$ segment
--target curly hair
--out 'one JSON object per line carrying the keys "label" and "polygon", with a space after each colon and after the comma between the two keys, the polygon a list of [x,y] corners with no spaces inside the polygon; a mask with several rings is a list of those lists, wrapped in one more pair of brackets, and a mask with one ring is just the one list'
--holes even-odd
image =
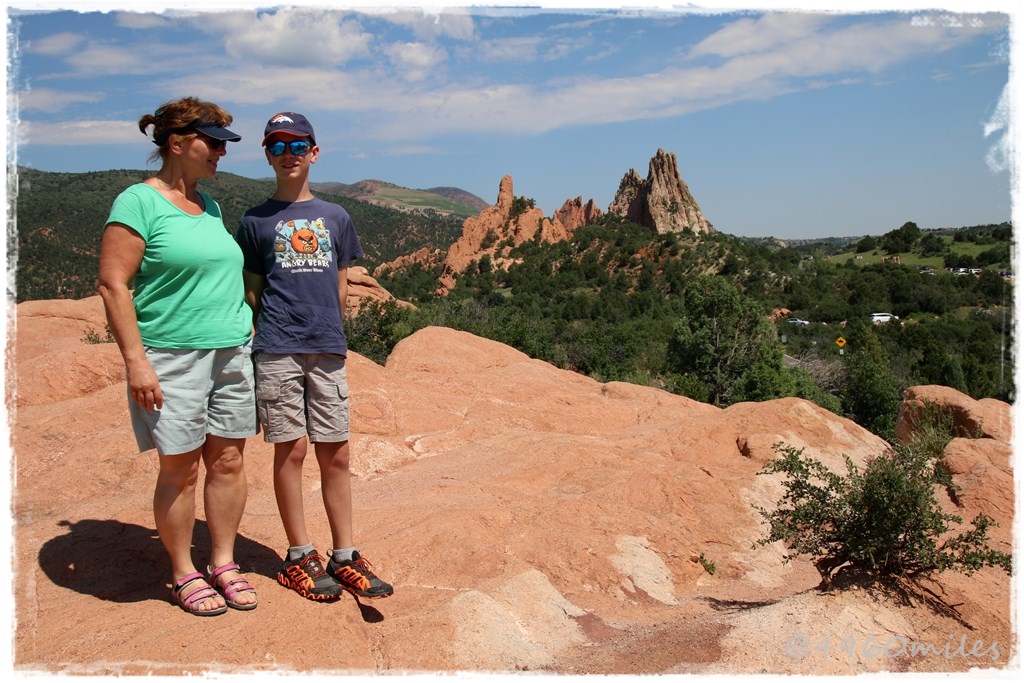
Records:
{"label": "curly hair", "polygon": [[232,123],[233,118],[225,109],[214,103],[201,100],[195,97],[186,97],[181,99],[164,103],[151,114],[146,114],[139,119],[138,125],[141,132],[146,136],[148,127],[153,126],[153,138],[158,147],[150,156],[148,160],[165,159],[168,153],[167,140],[170,133],[188,126],[198,120],[226,127]]}

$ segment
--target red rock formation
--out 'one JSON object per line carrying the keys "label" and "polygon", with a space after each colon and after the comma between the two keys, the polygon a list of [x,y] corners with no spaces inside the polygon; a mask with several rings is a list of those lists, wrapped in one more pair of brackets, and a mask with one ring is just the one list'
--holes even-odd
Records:
{"label": "red rock formation", "polygon": [[566,200],[562,207],[556,211],[553,217],[553,222],[560,223],[570,234],[578,228],[599,220],[604,214],[596,205],[593,199],[590,199],[585,206],[579,196],[574,200]]}
{"label": "red rock formation", "polygon": [[455,286],[457,278],[471,263],[486,255],[490,256],[495,266],[499,268],[507,267],[511,262],[506,255],[510,248],[535,239],[546,242],[565,240],[572,232],[559,222],[545,217],[541,209],[528,207],[514,215],[515,205],[512,176],[505,175],[500,182],[496,204],[483,210],[478,216],[468,218],[464,223],[462,235],[449,249],[439,281],[439,286],[435,293],[439,296],[445,295]]}
{"label": "red rock formation", "polygon": [[[443,258],[443,268],[435,294],[442,297],[455,286],[458,277],[472,263],[487,255],[495,268],[506,269],[515,261],[507,256],[510,249],[530,240],[553,243],[569,239],[576,229],[601,218],[603,214],[591,198],[584,206],[582,197],[566,201],[551,219],[544,216],[542,210],[534,207],[521,207],[517,211],[512,177],[505,175],[500,182],[496,203],[484,209],[476,216],[465,219],[461,236],[449,249]],[[375,276],[418,263],[431,269],[441,260],[439,253],[422,249],[412,254],[400,257],[375,269]]]}
{"label": "red rock formation", "polygon": [[409,308],[415,308],[412,304],[397,299],[374,279],[368,273],[367,268],[360,266],[349,266],[347,273],[348,288],[347,315],[358,315],[360,309],[368,303],[373,301],[380,302],[396,301],[399,306]]}
{"label": "red rock formation", "polygon": [[382,264],[376,267],[373,273],[373,277],[381,277],[383,274],[399,270],[403,270],[417,264],[428,270],[442,262],[445,254],[442,250],[436,249],[432,250],[425,247],[410,254],[404,255],[397,258],[392,261]]}
{"label": "red rock formation", "polygon": [[619,188],[608,212],[621,216],[636,223],[654,229],[657,233],[680,232],[688,229],[697,234],[712,232],[713,228],[702,213],[699,206],[679,174],[676,155],[660,149],[650,161],[648,177],[644,181],[634,169],[630,169],[620,182]]}
{"label": "red rock formation", "polygon": [[915,429],[916,422],[926,404],[932,404],[952,416],[954,427],[960,435],[975,438],[995,439],[1009,443],[1012,435],[1012,420],[1009,406],[1004,402],[993,399],[976,400],[954,389],[938,385],[914,386],[906,391],[895,428],[895,435],[902,441],[906,442]]}
{"label": "red rock formation", "polygon": [[[234,554],[259,594],[259,609],[197,620],[169,602],[169,565],[153,527],[152,496],[157,467],[154,453],[137,454],[130,430],[121,362],[113,344],[86,344],[82,334],[103,324],[102,304],[97,296],[77,302],[33,302],[17,305],[8,366],[11,460],[11,642],[14,668],[39,674],[83,675],[324,674],[431,672],[590,674],[849,675],[890,670],[923,673],[1007,668],[1015,662],[1011,580],[1001,572],[986,568],[969,577],[940,575],[927,599],[897,599],[872,589],[817,593],[818,575],[807,558],[785,562],[782,544],[753,548],[765,530],[753,506],[772,507],[782,494],[779,477],[758,474],[776,442],[788,443],[842,471],[845,454],[858,464],[886,450],[887,443],[848,420],[795,397],[718,409],[665,391],[619,382],[602,383],[549,365],[501,344],[449,329],[427,327],[399,343],[383,367],[350,353],[351,440],[356,543],[396,592],[384,602],[314,604],[281,587],[275,579],[286,542],[273,496],[273,447],[258,437],[248,440],[244,457],[250,491]],[[1010,446],[986,418],[983,427],[992,438],[954,440],[946,452],[967,513],[983,509],[1009,534],[1014,514]],[[311,458],[303,471],[308,526],[321,553],[331,541],[321,505],[319,470]],[[915,656],[861,656],[870,647],[905,642],[936,646]],[[209,537],[200,495],[194,561],[204,567]],[[984,648],[999,643],[998,658],[956,655],[961,635]],[[345,647],[325,647],[310,640],[310,633],[326,633]],[[808,640],[804,656],[792,649],[800,635]],[[986,400],[981,406],[998,414],[1009,408]],[[235,637],[230,648],[210,630]],[[956,608],[935,609],[937,596]]]}

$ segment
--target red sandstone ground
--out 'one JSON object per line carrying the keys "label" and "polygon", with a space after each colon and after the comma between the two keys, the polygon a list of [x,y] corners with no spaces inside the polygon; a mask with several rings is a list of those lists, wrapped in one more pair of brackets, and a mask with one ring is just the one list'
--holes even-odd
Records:
{"label": "red sandstone ground", "polygon": [[[781,440],[838,467],[844,453],[861,463],[885,444],[858,426],[797,398],[720,409],[659,391],[620,383],[604,384],[553,368],[505,346],[451,330],[427,328],[401,343],[384,367],[353,354],[350,360],[357,541],[381,575],[397,587],[392,599],[361,605],[349,597],[331,605],[308,602],[278,586],[274,578],[285,542],[273,499],[269,448],[258,437],[247,444],[249,498],[236,556],[259,593],[259,609],[203,619],[190,616],[168,602],[169,569],[150,514],[155,456],[137,453],[130,433],[120,357],[114,344],[86,344],[85,335],[105,329],[101,304],[95,299],[21,303],[11,324],[7,379],[13,459],[13,668],[16,673],[155,675],[257,672],[387,673],[470,672],[770,674],[849,674],[883,671],[1015,673],[1019,667],[1010,579],[990,568],[971,577],[944,574],[923,592],[902,595],[855,586],[829,594],[816,591],[817,574],[806,559],[784,564],[780,547],[751,548],[764,531],[752,505],[770,505],[779,497],[779,481],[756,474]],[[1009,406],[936,391],[985,423],[987,438],[956,441],[949,447],[966,519],[982,509],[999,520],[995,544],[1010,550],[1015,506]],[[308,519],[321,548],[329,539],[313,460],[307,466]],[[195,550],[197,563],[205,563],[206,530],[200,505]],[[914,644],[940,651],[931,655],[909,652]],[[713,576],[698,560],[714,562]]]}

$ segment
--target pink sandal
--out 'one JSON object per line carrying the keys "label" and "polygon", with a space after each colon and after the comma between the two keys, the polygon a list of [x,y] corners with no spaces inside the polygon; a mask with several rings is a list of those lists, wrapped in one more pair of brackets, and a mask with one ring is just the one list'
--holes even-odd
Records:
{"label": "pink sandal", "polygon": [[[189,613],[198,616],[213,616],[222,614],[227,611],[227,604],[207,611],[198,607],[203,601],[215,597],[219,594],[203,579],[203,575],[199,572],[194,572],[183,577],[172,585],[172,595],[176,603]],[[198,587],[183,595],[185,588],[198,581],[202,583]]]}
{"label": "pink sandal", "polygon": [[218,585],[218,578],[226,572],[235,571],[241,574],[239,565],[233,562],[211,571],[208,565],[209,577],[209,582],[224,598],[227,606],[239,610],[251,610],[257,607],[258,602],[246,603],[237,603],[234,598],[240,593],[245,592],[256,593],[254,589],[243,576],[239,575],[239,577],[227,582],[224,586]]}

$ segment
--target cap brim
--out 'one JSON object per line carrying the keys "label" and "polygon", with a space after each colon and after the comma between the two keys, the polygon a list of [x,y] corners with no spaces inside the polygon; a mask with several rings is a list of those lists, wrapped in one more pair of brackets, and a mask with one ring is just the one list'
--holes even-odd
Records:
{"label": "cap brim", "polygon": [[195,130],[215,139],[220,140],[237,142],[241,140],[241,136],[226,128],[214,125],[200,125],[195,127]]}
{"label": "cap brim", "polygon": [[265,146],[270,138],[275,135],[284,136],[295,139],[302,139],[309,138],[315,146],[316,143],[312,136],[306,133],[301,133],[288,130],[275,130],[265,136],[261,145]]}

